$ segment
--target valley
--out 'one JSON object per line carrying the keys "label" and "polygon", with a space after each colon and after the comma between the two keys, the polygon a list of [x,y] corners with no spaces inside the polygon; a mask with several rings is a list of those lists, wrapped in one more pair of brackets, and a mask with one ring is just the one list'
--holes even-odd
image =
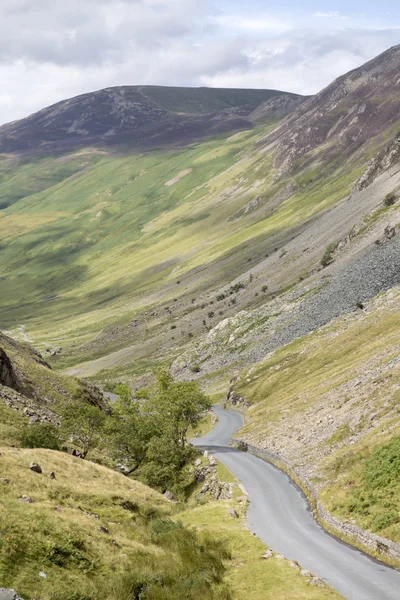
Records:
{"label": "valley", "polygon": [[[4,529],[11,515],[21,525],[9,531],[10,546],[0,548],[6,558],[3,582],[28,598],[51,600],[121,600],[140,588],[147,598],[181,597],[181,585],[189,586],[192,599],[330,598],[371,599],[393,600],[397,592],[399,573],[330,538],[310,515],[304,499],[279,471],[251,454],[258,454],[290,475],[307,495],[316,516],[327,531],[396,568],[400,540],[399,467],[400,129],[400,46],[394,47],[310,97],[273,90],[120,86],[72,98],[0,127],[0,398],[1,483],[5,501],[0,513]],[[46,472],[55,469],[57,479],[41,486],[27,464],[42,463]],[[27,507],[39,524],[29,535],[29,550],[24,554],[21,542],[33,517],[24,511],[24,495],[34,499]],[[218,457],[215,464],[187,443],[187,434]],[[49,582],[38,580],[35,547],[45,563]],[[230,483],[236,492],[213,498],[210,489]],[[192,580],[185,578],[203,549],[207,556]],[[201,419],[214,403],[225,407],[215,409],[214,429]],[[146,579],[129,577],[129,564],[142,564]],[[353,533],[358,527],[374,540],[366,546]],[[167,577],[168,544],[172,544],[173,577]],[[240,495],[240,481],[250,493],[250,509]],[[68,574],[62,594],[55,583],[61,572]],[[254,449],[246,453],[228,447],[232,434],[242,449]],[[257,540],[244,528],[246,521],[261,539]],[[104,531],[88,523],[100,519]],[[66,540],[62,548],[54,544],[59,536]],[[52,560],[45,558],[45,547],[51,547]],[[189,559],[182,547],[192,547]]]}

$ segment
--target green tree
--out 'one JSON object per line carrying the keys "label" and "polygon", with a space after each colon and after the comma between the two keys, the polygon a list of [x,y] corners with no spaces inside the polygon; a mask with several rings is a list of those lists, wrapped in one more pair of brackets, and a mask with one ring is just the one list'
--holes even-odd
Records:
{"label": "green tree", "polygon": [[140,411],[138,402],[132,400],[129,404],[125,403],[119,404],[115,409],[112,416],[107,419],[105,426],[105,432],[110,441],[110,450],[113,457],[116,461],[125,465],[127,475],[136,472],[145,460],[147,449],[147,445],[155,433],[152,428],[151,423]]}
{"label": "green tree", "polygon": [[208,397],[202,393],[196,382],[176,382],[165,368],[156,372],[156,382],[153,387],[140,393],[140,399],[125,399],[117,404],[114,414],[107,422],[106,430],[110,436],[113,457],[126,466],[128,473],[132,473],[154,487],[164,490],[168,488],[182,488],[185,478],[184,467],[193,459],[194,451],[187,441],[188,428],[194,427],[199,423],[204,412],[212,406]]}
{"label": "green tree", "polygon": [[196,427],[199,423],[205,411],[207,411],[211,408],[212,404],[209,398],[201,392],[196,382],[174,382],[172,376],[165,370],[161,370],[156,374],[157,380],[155,388],[149,398],[144,405],[146,411],[154,420],[154,425],[158,429],[160,434],[165,435],[167,432],[177,446],[184,448],[187,443],[187,431],[192,427]]}
{"label": "green tree", "polygon": [[98,445],[100,441],[106,417],[104,413],[98,407],[82,402],[77,402],[66,407],[62,413],[62,419],[61,432],[65,439],[69,439],[82,449],[83,458],[85,458],[90,450]]}

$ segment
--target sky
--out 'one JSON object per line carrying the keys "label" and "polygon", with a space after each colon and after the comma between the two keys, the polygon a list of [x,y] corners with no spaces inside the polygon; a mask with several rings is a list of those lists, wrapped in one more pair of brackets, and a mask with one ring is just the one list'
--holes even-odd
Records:
{"label": "sky", "polygon": [[87,92],[111,86],[152,84],[156,85],[272,88],[304,94],[315,94],[338,76],[362,64],[393,45],[400,44],[400,3],[396,0],[373,2],[366,0],[299,1],[233,0],[0,0],[0,124],[21,118],[55,102]]}

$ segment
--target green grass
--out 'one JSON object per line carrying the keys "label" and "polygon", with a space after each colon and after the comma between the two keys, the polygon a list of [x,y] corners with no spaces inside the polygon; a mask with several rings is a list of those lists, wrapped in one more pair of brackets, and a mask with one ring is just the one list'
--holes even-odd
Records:
{"label": "green grass", "polygon": [[2,444],[19,445],[19,439],[21,430],[28,421],[28,419],[6,405],[0,398],[0,441]]}
{"label": "green grass", "polygon": [[[44,600],[126,600],[134,582],[146,582],[147,599],[183,597],[180,585],[186,585],[185,597],[197,600],[278,598],[283,600],[339,598],[333,592],[313,587],[284,561],[273,558],[267,561],[261,558],[266,547],[244,528],[244,507],[240,508],[236,500],[214,502],[197,508],[175,505],[153,490],[102,466],[50,450],[26,450],[1,447],[0,477],[8,479],[9,483],[0,482],[2,499],[0,510],[0,576],[2,585],[12,587],[27,600],[40,597]],[[40,475],[29,470],[30,462],[39,462],[44,472]],[[227,513],[232,506],[240,513],[240,519],[233,519]],[[18,500],[24,493],[35,501],[27,504]],[[150,587],[163,581],[163,591]],[[56,480],[48,477],[49,471],[55,472]]]}
{"label": "green grass", "polygon": [[243,523],[243,511],[240,519],[232,519],[228,513],[228,508],[233,507],[240,513],[236,501],[218,501],[193,509],[178,516],[182,521],[210,534],[217,539],[225,540],[232,556],[226,577],[233,591],[233,599],[238,600],[322,600],[330,598],[339,598],[340,596],[331,590],[313,587],[293,568],[286,561],[273,558],[266,560],[261,557],[266,551],[264,544],[245,529]]}
{"label": "green grass", "polygon": [[393,431],[387,431],[378,435],[370,435],[355,444],[351,448],[335,453],[324,465],[324,472],[329,481],[328,485],[323,490],[321,497],[325,505],[341,518],[352,518],[362,527],[400,543],[400,502],[399,451],[400,429],[395,420],[391,425]]}

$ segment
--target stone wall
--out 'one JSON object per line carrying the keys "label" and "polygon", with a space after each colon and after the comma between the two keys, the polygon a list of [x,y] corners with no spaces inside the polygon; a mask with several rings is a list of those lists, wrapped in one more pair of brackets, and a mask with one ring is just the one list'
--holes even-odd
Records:
{"label": "stone wall", "polygon": [[313,500],[314,516],[316,516],[321,524],[336,532],[341,536],[345,537],[347,541],[354,542],[368,550],[395,561],[400,561],[400,545],[362,529],[350,523],[341,521],[329,513],[322,505],[319,501],[317,492],[310,482],[305,480],[288,461],[279,456],[264,449],[253,446],[240,439],[233,438],[232,442],[242,448],[254,455],[259,457],[277,466],[287,473],[290,477],[304,489]]}

